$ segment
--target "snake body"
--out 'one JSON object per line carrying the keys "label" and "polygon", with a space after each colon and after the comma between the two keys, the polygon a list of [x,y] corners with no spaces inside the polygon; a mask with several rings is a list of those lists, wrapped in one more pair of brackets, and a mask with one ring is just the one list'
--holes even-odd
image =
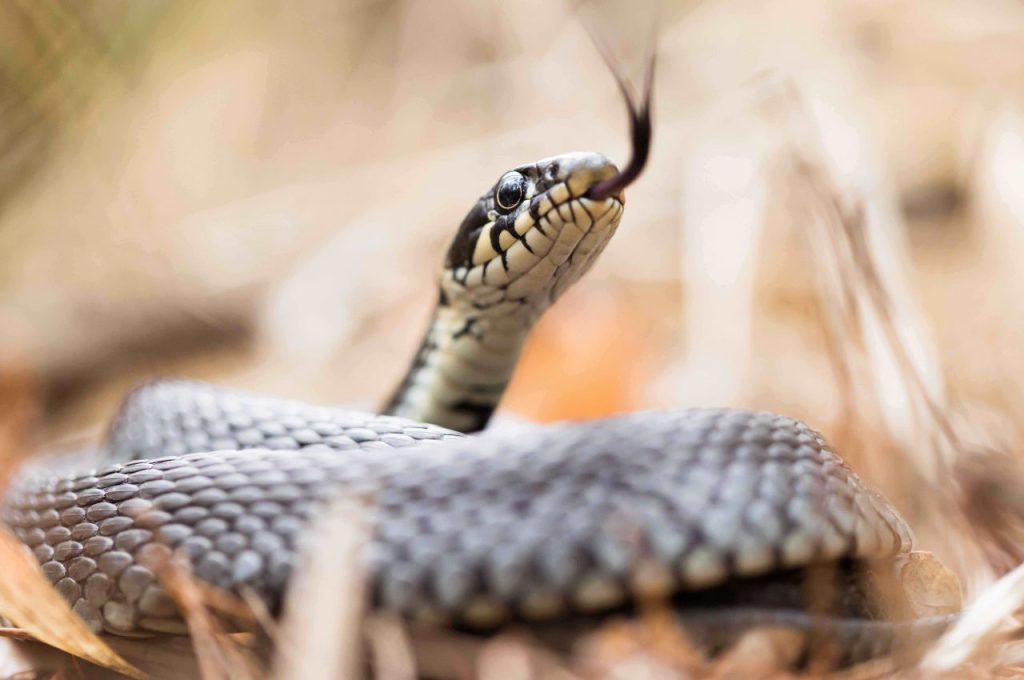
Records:
{"label": "snake body", "polygon": [[[541,313],[590,267],[619,224],[622,194],[594,198],[592,188],[615,181],[615,166],[597,154],[571,154],[531,164],[505,174],[475,205],[458,230],[442,269],[438,307],[420,350],[384,416],[315,406],[187,382],[157,381],[129,395],[92,470],[50,461],[25,469],[6,500],[5,519],[40,562],[44,573],[79,615],[96,629],[121,634],[184,632],[178,609],[161,582],[160,570],[173,551],[186,554],[198,578],[229,591],[254,593],[276,611],[304,546],[328,502],[353,498],[369,511],[371,535],[362,553],[373,605],[414,621],[481,631],[518,623],[557,634],[653,600],[669,602],[689,631],[709,644],[769,619],[818,628],[823,615],[853,657],[878,653],[902,626],[942,627],[943,621],[893,623],[860,577],[868,564],[888,564],[911,549],[910,530],[885,499],[865,485],[810,426],[777,414],[727,410],[692,410],[637,413],[592,421],[462,435],[483,427],[504,391],[529,328]],[[832,566],[842,585],[830,611],[808,614],[801,579],[806,568]]]}
{"label": "snake body", "polygon": [[374,536],[365,553],[375,605],[413,619],[484,630],[513,620],[544,621],[618,609],[645,597],[666,597],[819,563],[889,558],[910,548],[910,530],[882,498],[862,483],[816,432],[799,421],[768,413],[716,410],[635,413],[613,418],[466,437],[446,429],[401,418],[316,407],[186,382],[157,382],[135,392],[125,405],[109,445],[111,456],[128,461],[57,480],[45,467],[33,483],[28,472],[10,499],[9,523],[42,563],[44,573],[87,622],[113,633],[181,631],[177,612],[156,577],[161,561],[179,548],[190,556],[197,577],[229,591],[248,589],[276,608],[298,558],[302,535],[330,500],[347,494],[367,499],[373,506]]}

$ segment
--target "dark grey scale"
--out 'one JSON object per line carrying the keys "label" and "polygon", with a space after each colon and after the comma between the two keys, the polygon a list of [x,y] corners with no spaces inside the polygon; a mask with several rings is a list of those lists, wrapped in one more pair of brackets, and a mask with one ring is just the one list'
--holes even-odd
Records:
{"label": "dark grey scale", "polygon": [[54,526],[45,531],[45,539],[48,544],[55,546],[70,539],[70,530],[64,526]]}
{"label": "dark grey scale", "polygon": [[78,582],[82,582],[95,571],[97,564],[95,560],[90,557],[78,556],[67,562],[67,576]]}
{"label": "dark grey scale", "polygon": [[57,525],[60,520],[59,512],[54,508],[48,508],[37,513],[38,515],[37,525],[43,529],[48,529]]}
{"label": "dark grey scale", "polygon": [[84,508],[77,506],[73,506],[65,509],[61,512],[61,523],[68,528],[73,527],[84,519],[86,515],[86,511]]}
{"label": "dark grey scale", "polygon": [[172,521],[188,525],[193,525],[210,514],[208,508],[201,506],[188,506],[177,509],[172,515]]}
{"label": "dark grey scale", "polygon": [[61,562],[65,562],[70,559],[76,557],[82,553],[84,548],[82,544],[75,541],[67,540],[56,544],[53,550],[52,558]]}
{"label": "dark grey scale", "polygon": [[[150,500],[140,497],[136,488],[136,495],[127,499],[118,506],[119,513],[132,518],[138,522],[143,515],[152,522],[152,518],[158,514],[153,509],[153,505]],[[106,497],[110,498],[109,493]]]}
{"label": "dark grey scale", "polygon": [[129,517],[121,516],[115,516],[101,521],[98,525],[100,535],[112,536],[124,530],[131,528],[134,524],[133,520]]}
{"label": "dark grey scale", "polygon": [[114,589],[114,580],[107,574],[103,572],[97,572],[88,576],[83,587],[83,594],[86,601],[91,605],[95,607],[101,607],[107,602],[113,593]]}
{"label": "dark grey scale", "polygon": [[114,545],[114,540],[106,536],[93,536],[83,541],[83,554],[92,557],[96,557],[105,553],[113,549]]}
{"label": "dark grey scale", "polygon": [[[104,474],[98,478],[96,485],[98,488],[105,489],[121,484],[127,481],[127,475],[116,471],[112,471]],[[115,470],[119,470],[119,466],[112,469]]]}
{"label": "dark grey scale", "polygon": [[104,498],[104,494],[101,488],[95,487],[83,489],[77,493],[77,504],[80,506],[87,506],[100,501]]}
{"label": "dark grey scale", "polygon": [[76,581],[68,577],[64,577],[58,581],[55,585],[57,592],[68,602],[69,606],[73,606],[82,596],[82,588]]}
{"label": "dark grey scale", "polygon": [[33,550],[33,554],[41,564],[51,560],[54,554],[54,548],[45,543],[41,545],[37,545]]}
{"label": "dark grey scale", "polygon": [[113,503],[105,501],[101,501],[88,506],[85,512],[85,516],[88,521],[95,523],[113,517],[118,514],[118,506]]}
{"label": "dark grey scale", "polygon": [[95,536],[99,533],[99,527],[93,523],[84,521],[75,525],[71,531],[71,539],[78,541],[85,541]]}

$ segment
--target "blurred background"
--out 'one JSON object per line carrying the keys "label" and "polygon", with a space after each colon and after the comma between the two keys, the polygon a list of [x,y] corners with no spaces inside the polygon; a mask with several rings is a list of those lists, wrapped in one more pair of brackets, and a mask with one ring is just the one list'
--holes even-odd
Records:
{"label": "blurred background", "polygon": [[[511,166],[573,149],[598,150],[624,163],[629,151],[625,112],[616,86],[578,15],[583,10],[634,81],[642,71],[654,8],[637,2],[580,9],[543,0],[306,0],[302,2],[127,3],[107,1],[39,3],[15,0],[0,7],[0,366],[33,374],[40,396],[41,432],[47,441],[100,427],[129,386],[156,375],[186,376],[303,399],[373,408],[389,393],[407,366],[436,298],[433,282],[448,241],[473,201]],[[913,517],[918,499],[885,473],[905,459],[926,471],[946,445],[920,439],[937,416],[972,423],[981,444],[1014,445],[1024,363],[1024,280],[1019,265],[1024,236],[1024,4],[1015,0],[710,0],[660,2],[654,150],[650,167],[629,193],[623,225],[597,267],[539,325],[505,404],[506,412],[537,421],[584,417],[651,407],[728,405],[771,409],[804,418],[835,440],[840,451]]]}

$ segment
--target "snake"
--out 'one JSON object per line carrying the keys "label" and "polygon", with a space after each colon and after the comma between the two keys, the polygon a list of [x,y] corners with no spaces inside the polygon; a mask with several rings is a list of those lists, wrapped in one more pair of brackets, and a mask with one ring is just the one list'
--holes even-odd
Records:
{"label": "snake", "polygon": [[[457,229],[441,265],[436,308],[410,367],[381,414],[314,405],[186,380],[156,380],[128,394],[102,442],[86,456],[45,457],[24,466],[6,495],[2,517],[73,611],[96,632],[118,635],[185,634],[187,623],[160,574],[172,555],[185,556],[196,578],[219,589],[256,596],[276,614],[328,507],[343,498],[364,500],[372,527],[357,557],[366,573],[369,605],[412,623],[484,635],[517,626],[558,647],[613,617],[636,617],[655,602],[672,612],[690,636],[711,650],[762,624],[792,626],[839,645],[843,659],[856,660],[884,653],[907,631],[941,631],[948,616],[916,617],[897,588],[879,598],[868,575],[892,570],[912,549],[912,532],[893,506],[854,472],[817,431],[801,421],[774,413],[727,409],[651,410],[577,422],[486,429],[512,376],[530,329],[547,309],[591,268],[618,228],[625,206],[624,189],[647,159],[644,148],[624,171],[598,152],[564,154],[508,170],[475,202]],[[831,585],[823,598],[806,587],[815,573]],[[651,133],[634,123],[634,142]]]}

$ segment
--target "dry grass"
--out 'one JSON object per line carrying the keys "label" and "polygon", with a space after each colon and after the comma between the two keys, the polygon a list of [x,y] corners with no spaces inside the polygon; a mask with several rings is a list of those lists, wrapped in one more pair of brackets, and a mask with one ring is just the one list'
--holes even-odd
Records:
{"label": "dry grass", "polygon": [[274,677],[280,680],[297,680],[318,675],[340,678],[357,676],[363,663],[360,638],[365,606],[365,575],[358,562],[358,551],[367,539],[370,527],[366,505],[344,497],[332,504],[317,522],[316,539],[307,551],[307,560],[303,568],[297,571],[297,586],[289,592],[282,628],[276,637],[277,649]]}
{"label": "dry grass", "polygon": [[[630,196],[625,225],[600,265],[539,327],[506,404],[531,418],[591,417],[649,406],[727,405],[766,408],[805,417],[900,508],[917,532],[919,544],[954,569],[964,586],[968,613],[917,664],[902,668],[885,659],[825,677],[854,678],[1013,676],[1024,671],[1019,612],[1024,598],[1024,533],[1020,313],[1024,138],[1018,92],[1024,67],[1024,13],[1017,3],[956,0],[768,0],[665,1],[659,22],[662,49],[652,165]],[[431,276],[453,226],[482,186],[469,185],[532,157],[598,146],[620,159],[627,145],[615,89],[578,22],[548,3],[371,2],[313,3],[298,12],[283,4],[257,14],[242,3],[208,3],[177,11],[16,3],[0,10],[0,75],[17,85],[0,93],[0,325],[0,472],[5,476],[34,445],[33,413],[39,410],[49,438],[101,421],[129,382],[156,372],[185,373],[317,400],[368,402],[386,392],[403,368],[432,301]],[[719,660],[704,659],[657,610],[633,624],[612,622],[563,659],[511,635],[486,641],[415,629],[378,614],[361,615],[364,594],[349,552],[313,548],[297,601],[318,601],[317,617],[289,617],[278,625],[252,600],[209,593],[178,563],[166,572],[195,642],[97,638],[84,630],[21,551],[1,534],[0,612],[20,627],[0,630],[0,676],[35,668],[78,678],[138,670],[156,677],[412,677],[418,671],[459,678],[557,678],[784,677],[796,643],[785,631],[757,631]],[[638,73],[646,48],[646,22],[600,2],[593,22],[627,67]],[[331,528],[337,544],[357,544],[362,530],[344,508]],[[10,357],[31,357],[45,400],[40,406],[28,374]],[[13,639],[45,640],[68,654]],[[267,638],[278,640],[277,660],[269,658]]]}

